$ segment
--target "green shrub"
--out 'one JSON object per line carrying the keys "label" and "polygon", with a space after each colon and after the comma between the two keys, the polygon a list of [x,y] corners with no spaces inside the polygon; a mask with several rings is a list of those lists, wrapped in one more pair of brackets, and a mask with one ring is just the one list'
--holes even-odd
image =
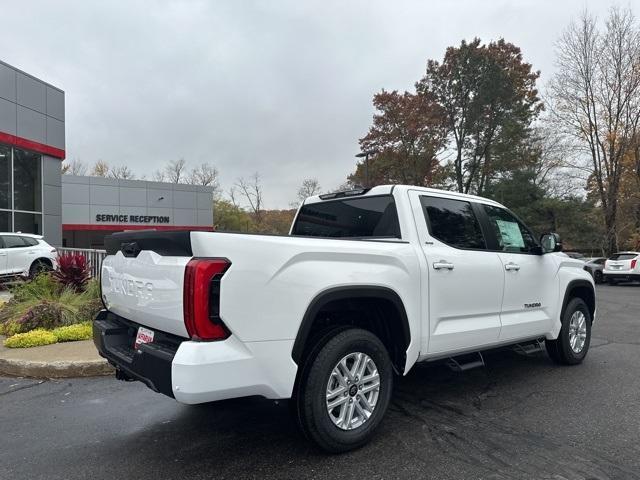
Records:
{"label": "green shrub", "polygon": [[58,342],[65,342],[92,339],[92,325],[90,321],[57,328],[51,331],[56,338]]}
{"label": "green shrub", "polygon": [[53,332],[41,329],[37,329],[24,333],[18,333],[4,340],[4,345],[9,348],[25,348],[53,344],[57,342],[57,338],[53,333]]}
{"label": "green shrub", "polygon": [[70,287],[65,287],[58,283],[48,274],[40,274],[33,281],[21,283],[13,288],[14,297],[0,309],[0,333],[9,336],[16,333],[24,333],[37,328],[52,329],[62,326],[70,325],[93,319],[101,307],[99,296],[99,289],[96,280],[88,283],[86,290],[79,292]]}

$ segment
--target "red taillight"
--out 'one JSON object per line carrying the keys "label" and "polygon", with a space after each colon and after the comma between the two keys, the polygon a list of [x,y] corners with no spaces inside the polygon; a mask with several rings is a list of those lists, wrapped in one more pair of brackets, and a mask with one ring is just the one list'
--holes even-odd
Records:
{"label": "red taillight", "polygon": [[220,280],[231,263],[225,259],[214,259],[194,258],[187,263],[184,280],[183,303],[184,322],[189,336],[195,340],[222,340],[228,338],[230,333],[219,316],[220,302]]}
{"label": "red taillight", "polygon": [[635,269],[637,261],[637,258],[636,258],[631,261],[631,269]]}

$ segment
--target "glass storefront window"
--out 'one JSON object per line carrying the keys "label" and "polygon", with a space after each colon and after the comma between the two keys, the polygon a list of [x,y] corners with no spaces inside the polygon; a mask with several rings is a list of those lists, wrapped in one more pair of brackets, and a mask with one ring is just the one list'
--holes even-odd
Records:
{"label": "glass storefront window", "polygon": [[42,234],[42,214],[35,214],[19,212],[14,212],[14,231],[16,232],[38,234]]}
{"label": "glass storefront window", "polygon": [[[0,209],[11,209],[11,148],[6,146],[0,145]],[[4,224],[0,219],[0,225],[4,225]]]}
{"label": "glass storefront window", "polygon": [[3,232],[8,232],[12,230],[11,219],[11,212],[7,211],[0,211],[0,231]]}
{"label": "glass storefront window", "polygon": [[[41,212],[41,196],[42,192],[41,173],[41,155],[28,152],[18,149],[14,149],[13,169],[14,191],[14,210],[21,210]],[[16,218],[15,223],[15,229],[19,231]]]}

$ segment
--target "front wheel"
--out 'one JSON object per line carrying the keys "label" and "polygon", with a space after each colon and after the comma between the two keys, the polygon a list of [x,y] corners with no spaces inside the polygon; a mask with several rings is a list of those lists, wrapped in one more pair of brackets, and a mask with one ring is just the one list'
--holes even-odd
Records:
{"label": "front wheel", "polygon": [[302,370],[298,391],[294,400],[298,420],[306,436],[324,450],[333,453],[345,452],[360,447],[370,440],[386,411],[391,397],[393,377],[392,366],[387,350],[378,337],[368,331],[354,328],[341,331],[329,339],[324,344],[313,349]]}
{"label": "front wheel", "polygon": [[550,358],[556,363],[568,365],[573,365],[581,363],[586,356],[590,345],[592,320],[590,310],[584,301],[580,298],[573,298],[568,303],[563,314],[561,330],[556,340],[549,340],[545,341],[545,345]]}

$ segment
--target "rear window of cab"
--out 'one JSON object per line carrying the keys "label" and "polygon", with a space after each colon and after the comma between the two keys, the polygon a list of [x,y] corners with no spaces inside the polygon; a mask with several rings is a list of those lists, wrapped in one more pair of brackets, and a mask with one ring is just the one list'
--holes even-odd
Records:
{"label": "rear window of cab", "polygon": [[292,230],[292,235],[297,236],[337,238],[401,238],[397,211],[393,195],[381,195],[376,196],[331,200],[305,205],[301,207]]}

